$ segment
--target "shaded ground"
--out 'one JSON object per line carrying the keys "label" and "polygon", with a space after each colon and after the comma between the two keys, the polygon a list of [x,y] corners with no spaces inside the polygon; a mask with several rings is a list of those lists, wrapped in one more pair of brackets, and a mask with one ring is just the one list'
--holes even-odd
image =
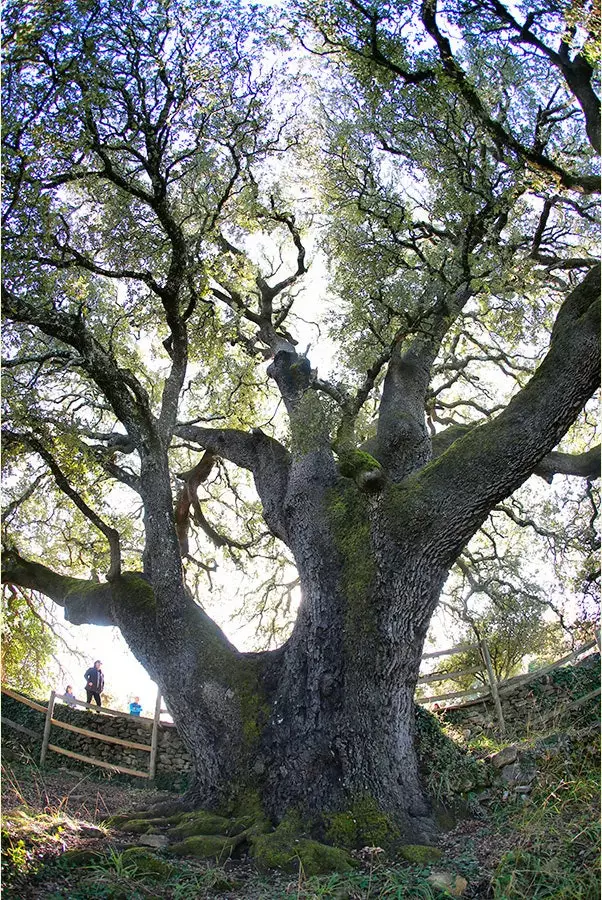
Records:
{"label": "shaded ground", "polygon": [[[110,816],[136,811],[177,796],[168,792],[143,789],[63,768],[42,773],[34,766],[12,761],[3,765],[2,804],[5,827],[12,832],[14,845],[18,846],[23,811],[27,810],[27,836],[23,831],[24,857],[14,854],[12,862],[21,863],[21,871],[3,879],[4,897],[22,900],[85,900],[106,897],[174,899],[220,897],[224,900],[274,900],[291,897],[329,897],[350,900],[383,896],[397,897],[412,896],[429,898],[437,896],[426,883],[427,871],[401,863],[397,868],[391,862],[358,858],[358,870],[352,874],[305,878],[303,874],[277,873],[262,874],[247,860],[208,861],[189,859],[175,861],[176,874],[161,883],[119,863],[125,849],[140,845],[140,836],[102,828],[102,822]],[[64,853],[73,849],[103,852],[107,856],[102,865],[90,861],[65,869],[60,863]],[[463,822],[458,835],[471,833],[471,840],[478,846],[483,839],[481,822]],[[475,882],[463,895],[467,898],[486,897]],[[453,857],[455,851],[450,832],[448,836]],[[418,893],[408,893],[413,883]],[[469,860],[469,868],[475,869],[474,861]]]}
{"label": "shaded ground", "polygon": [[[436,890],[428,880],[434,869],[462,877],[467,883],[457,882],[465,900],[596,900],[600,896],[598,855],[599,833],[599,736],[590,732],[577,734],[543,760],[535,787],[529,797],[511,796],[501,786],[488,791],[480,803],[475,796],[468,805],[475,813],[441,835],[438,846],[443,855],[434,863],[413,864],[370,852],[356,855],[357,868],[352,872],[310,877],[277,871],[264,874],[243,854],[240,860],[175,858],[161,846],[148,848],[152,872],[145,857],[133,858],[128,850],[154,838],[150,835],[131,834],[102,824],[110,816],[135,812],[178,795],[136,786],[115,779],[63,768],[40,772],[33,761],[15,757],[3,763],[2,793],[3,821],[3,895],[10,900],[120,900],[196,900],[219,897],[225,900],[269,900],[329,898],[333,900],[376,900],[380,898],[437,900],[450,894]],[[89,851],[67,865],[73,850]]]}

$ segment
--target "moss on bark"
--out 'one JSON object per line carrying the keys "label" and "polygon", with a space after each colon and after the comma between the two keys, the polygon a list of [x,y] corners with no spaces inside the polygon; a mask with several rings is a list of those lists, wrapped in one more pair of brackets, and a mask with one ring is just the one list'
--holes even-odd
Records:
{"label": "moss on bark", "polygon": [[177,856],[192,856],[205,859],[215,859],[222,863],[230,857],[237,844],[236,838],[231,837],[224,835],[215,835],[197,835],[188,837],[184,840],[174,844],[169,847],[170,852]]}
{"label": "moss on bark", "polygon": [[290,812],[272,833],[254,835],[251,840],[251,854],[259,868],[270,869],[276,868],[291,872],[302,870],[305,875],[313,875],[349,871],[355,864],[351,856],[343,849],[323,844],[308,837],[301,819],[295,812]]}
{"label": "moss on bark", "polygon": [[349,809],[345,811],[325,814],[326,838],[334,845],[350,849],[359,849],[365,846],[377,846],[386,849],[391,849],[399,843],[400,837],[400,832],[391,817],[379,809],[378,805],[372,797],[364,797],[351,804]]}
{"label": "moss on bark", "polygon": [[342,578],[342,586],[347,602],[345,619],[346,643],[364,640],[375,632],[374,612],[370,604],[371,590],[375,574],[375,565],[371,544],[371,533],[366,500],[355,486],[349,482],[340,481],[336,488],[330,491],[327,497],[328,514],[336,546],[341,556],[343,565]]}

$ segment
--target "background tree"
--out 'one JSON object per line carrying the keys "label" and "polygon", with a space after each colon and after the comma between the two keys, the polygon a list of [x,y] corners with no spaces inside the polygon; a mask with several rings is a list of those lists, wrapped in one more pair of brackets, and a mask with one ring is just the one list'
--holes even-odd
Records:
{"label": "background tree", "polygon": [[[497,6],[479,17],[460,4],[442,22],[434,5],[321,5],[307,10],[312,50],[322,53],[319,97],[297,94],[278,105],[265,61],[268,31],[253,9],[199,4],[74,1],[38,10],[16,2],[7,7],[5,97],[5,440],[10,478],[41,464],[79,515],[102,537],[103,581],[90,577],[92,554],[56,547],[57,566],[45,565],[43,550],[27,529],[5,555],[4,581],[42,592],[63,606],[71,623],[118,624],[132,651],[159,685],[196,766],[190,799],[215,805],[231,790],[252,784],[275,819],[294,807],[314,816],[369,796],[414,836],[432,830],[429,804],[421,788],[414,745],[414,692],[425,634],[451,567],[493,510],[536,473],[595,477],[599,465],[587,408],[599,382],[599,294],[594,252],[594,157],[581,136],[583,116],[592,135],[591,77],[567,42],[565,22],[552,11],[525,23],[525,34],[545,34],[570,60],[558,66],[538,45],[529,57]],[[211,569],[215,545],[270,557],[277,540],[296,565],[302,598],[291,636],[276,650],[253,654],[237,651],[191,593],[191,568]],[[336,346],[336,374],[320,373],[297,347],[303,319],[316,315]],[[308,270],[307,209],[317,218],[330,268],[330,285],[312,284],[315,300],[299,292]],[[207,517],[204,490],[213,481],[213,496],[230,504],[217,526]],[[256,496],[248,520],[236,525],[251,489],[233,470],[250,472]],[[212,542],[211,554],[200,560],[191,543],[196,529]],[[464,34],[451,45],[445,30],[452,24]],[[575,88],[567,75],[575,66],[585,73]]]}
{"label": "background tree", "polygon": [[2,661],[2,683],[34,696],[45,690],[47,668],[56,645],[49,623],[44,620],[37,607],[27,591],[20,591],[12,585],[3,585],[1,645]]}

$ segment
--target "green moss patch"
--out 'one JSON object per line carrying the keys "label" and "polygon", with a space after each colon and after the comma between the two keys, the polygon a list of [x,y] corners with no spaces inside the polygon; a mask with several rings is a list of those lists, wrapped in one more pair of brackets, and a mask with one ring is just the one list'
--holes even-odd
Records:
{"label": "green moss patch", "polygon": [[437,848],[425,845],[404,845],[399,849],[399,853],[402,858],[414,865],[426,866],[439,860],[442,856],[442,851]]}
{"label": "green moss patch", "polygon": [[339,453],[339,472],[345,477],[355,479],[363,473],[382,469],[381,464],[373,456],[366,452],[355,449],[348,449]]}
{"label": "green moss patch", "polygon": [[371,601],[372,586],[375,574],[375,566],[371,543],[371,530],[366,499],[360,492],[355,484],[341,479],[336,488],[330,491],[327,498],[328,516],[336,546],[343,561],[342,585],[347,601],[345,617],[345,645],[349,653],[355,655],[358,647],[376,639],[376,625],[374,611]]}
{"label": "green moss patch", "polygon": [[221,862],[230,857],[238,842],[236,838],[218,834],[214,835],[197,835],[188,837],[184,840],[169,847],[170,852],[177,856],[191,856],[204,859],[216,859]]}
{"label": "green moss patch", "polygon": [[118,597],[128,609],[135,613],[144,614],[155,610],[156,606],[156,599],[152,587],[140,573],[124,572],[118,580],[114,582],[112,586]]}
{"label": "green moss patch", "polygon": [[399,843],[400,833],[390,816],[380,810],[377,803],[371,797],[366,797],[354,802],[348,811],[330,813],[325,816],[326,828],[326,837],[334,845],[351,849],[359,849],[366,846],[381,847],[385,849],[392,849]]}
{"label": "green moss patch", "polygon": [[158,824],[160,822],[164,822],[164,820],[140,819],[126,819],[125,821],[118,823],[113,823],[116,828],[123,831],[135,834],[159,833]]}
{"label": "green moss patch", "polygon": [[125,864],[135,864],[138,873],[143,875],[152,876],[158,879],[167,879],[173,874],[175,870],[173,866],[166,861],[162,860],[144,848],[133,847],[126,850],[122,853],[122,859]]}
{"label": "green moss patch", "polygon": [[290,872],[296,872],[301,868],[306,875],[314,875],[348,871],[354,867],[354,862],[347,852],[342,849],[329,846],[308,838],[283,839],[277,830],[271,834],[256,836],[252,842],[252,853],[254,861],[261,869],[279,869]]}
{"label": "green moss patch", "polygon": [[271,833],[256,833],[250,836],[252,857],[259,868],[264,870],[279,869],[289,872],[303,871],[306,876],[348,871],[354,867],[354,861],[346,851],[340,848],[328,846],[308,837],[298,813],[290,812]]}
{"label": "green moss patch", "polygon": [[270,707],[266,700],[261,683],[262,663],[258,660],[249,659],[239,661],[233,668],[229,660],[225,674],[226,680],[239,699],[244,748],[247,754],[252,754],[258,743],[262,732],[270,716]]}
{"label": "green moss patch", "polygon": [[188,837],[200,835],[219,835],[234,836],[245,830],[252,822],[251,818],[237,819],[226,818],[210,812],[199,811],[192,813],[186,814],[180,818],[179,823],[169,831],[170,836],[183,839]]}

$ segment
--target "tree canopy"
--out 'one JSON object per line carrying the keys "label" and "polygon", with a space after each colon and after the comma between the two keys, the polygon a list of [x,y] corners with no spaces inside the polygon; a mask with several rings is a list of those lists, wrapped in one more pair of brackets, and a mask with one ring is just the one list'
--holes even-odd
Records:
{"label": "tree canopy", "polygon": [[[267,426],[279,438],[285,432],[260,363],[279,340],[292,340],[285,327],[306,309],[317,328],[301,328],[315,347],[328,329],[334,376],[327,381],[319,367],[311,386],[325,398],[332,438],[354,428],[357,441],[368,441],[384,374],[395,344],[425,330],[437,332],[426,412],[434,436],[496,414],[538,363],[563,292],[594,263],[596,203],[589,195],[593,158],[584,148],[583,119],[593,144],[599,114],[591,103],[595,22],[583,9],[510,10],[498,3],[463,4],[439,14],[434,5],[310,5],[299,8],[295,28],[312,53],[304,83],[293,87],[265,54],[284,47],[282,37],[254,12],[229,4],[221,11],[198,4],[182,5],[58,4],[26,10],[16,2],[5,10],[5,314],[14,322],[5,326],[5,460],[18,483],[31,483],[42,463],[71,500],[68,506],[43,482],[43,492],[62,519],[61,529],[35,536],[40,499],[22,524],[45,551],[58,539],[61,562],[94,571],[106,569],[107,538],[116,532],[131,565],[142,542],[139,521],[110,504],[112,482],[135,486],[135,468],[116,463],[129,446],[122,434],[146,410],[173,429],[178,394],[181,418],[227,426]],[[213,566],[214,545],[239,555],[263,539],[262,553],[278,564],[247,491],[233,483],[234,473],[221,467],[204,499],[229,497],[233,534],[220,534],[196,503],[193,528],[200,531],[199,566]],[[308,269],[307,242],[328,261],[329,279],[320,302],[298,290]],[[585,422],[568,448],[585,451],[593,440]],[[571,469],[569,458],[557,456],[543,475]],[[174,448],[175,469],[190,467],[195,457]],[[84,338],[94,344],[94,369],[80,349]],[[281,256],[282,278],[261,258]],[[586,472],[597,474],[597,456]]]}

